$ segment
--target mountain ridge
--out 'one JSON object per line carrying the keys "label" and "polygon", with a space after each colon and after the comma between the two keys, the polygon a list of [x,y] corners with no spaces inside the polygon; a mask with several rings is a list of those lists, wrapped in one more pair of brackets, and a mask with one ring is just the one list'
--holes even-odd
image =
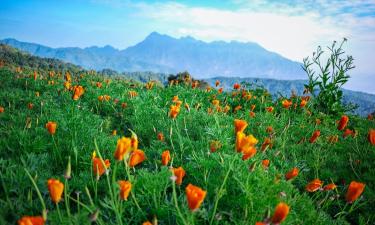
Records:
{"label": "mountain ridge", "polygon": [[145,39],[138,43],[125,49],[120,50],[108,45],[102,47],[94,46],[82,48],[74,47],[67,47],[53,48],[39,44],[19,41],[15,39],[2,39],[0,43],[7,44],[37,56],[55,58],[82,66],[87,69],[92,69],[99,70],[108,68],[123,72],[147,71],[167,73],[175,73],[183,71],[188,71],[195,76],[199,78],[207,78],[217,76],[240,76],[285,79],[298,79],[304,77],[300,63],[288,59],[277,53],[269,51],[258,44],[253,42],[247,42],[229,41],[231,42],[219,41],[205,42],[194,38],[190,36],[176,38],[163,34],[152,32]]}

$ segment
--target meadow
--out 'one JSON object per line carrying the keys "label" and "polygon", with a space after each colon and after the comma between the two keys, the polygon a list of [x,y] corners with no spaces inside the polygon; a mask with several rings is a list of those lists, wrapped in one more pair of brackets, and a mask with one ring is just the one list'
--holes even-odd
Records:
{"label": "meadow", "polygon": [[185,224],[341,224],[374,224],[375,186],[375,122],[372,115],[365,118],[349,114],[334,115],[321,112],[314,107],[315,99],[308,95],[273,99],[267,90],[244,83],[234,85],[232,90],[224,93],[218,81],[214,87],[204,86],[188,75],[180,76],[165,86],[155,82],[140,83],[121,78],[105,77],[93,71],[69,71],[64,68],[50,70],[2,62],[0,70],[0,224]]}

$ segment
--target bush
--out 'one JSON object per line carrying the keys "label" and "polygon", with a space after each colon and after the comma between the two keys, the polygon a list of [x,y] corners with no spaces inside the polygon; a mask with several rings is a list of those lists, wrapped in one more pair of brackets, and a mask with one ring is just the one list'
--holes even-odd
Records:
{"label": "bush", "polygon": [[314,105],[317,110],[324,113],[336,115],[354,109],[353,105],[344,105],[342,102],[343,93],[341,87],[347,82],[350,77],[347,72],[355,67],[353,64],[353,57],[349,55],[342,57],[345,53],[342,47],[347,40],[345,37],[338,46],[336,41],[334,41],[331,47],[327,47],[329,55],[325,64],[323,64],[323,60],[324,52],[320,46],[318,46],[317,51],[313,53],[312,59],[310,61],[309,57],[303,59],[303,70],[307,73],[309,80],[308,84],[304,85],[305,89],[304,93],[311,93],[315,100]]}

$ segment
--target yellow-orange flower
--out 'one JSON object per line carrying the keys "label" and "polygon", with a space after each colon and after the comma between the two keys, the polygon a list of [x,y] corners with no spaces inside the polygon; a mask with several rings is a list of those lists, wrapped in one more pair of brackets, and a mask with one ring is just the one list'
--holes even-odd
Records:
{"label": "yellow-orange flower", "polygon": [[289,109],[292,104],[292,101],[285,99],[282,101],[282,104],[283,108],[288,109]]}
{"label": "yellow-orange flower", "polygon": [[266,107],[266,111],[269,112],[273,112],[274,109],[271,105],[270,107]]}
{"label": "yellow-orange flower", "polygon": [[285,203],[282,202],[277,205],[274,213],[271,220],[273,224],[279,224],[285,220],[289,212],[289,206]]}
{"label": "yellow-orange flower", "polygon": [[54,135],[56,131],[57,125],[57,123],[55,122],[50,121],[48,122],[47,122],[45,126],[48,131],[51,135]]}
{"label": "yellow-orange flower", "polygon": [[148,221],[146,221],[141,224],[143,225],[152,225],[152,223]]}
{"label": "yellow-orange flower", "polygon": [[73,95],[73,100],[78,100],[84,93],[84,89],[83,87],[79,85],[80,86],[75,86],[73,90],[74,94]]}
{"label": "yellow-orange flower", "polygon": [[186,192],[187,199],[188,205],[191,210],[195,210],[199,208],[203,201],[205,197],[207,192],[200,188],[189,183],[185,190]]}
{"label": "yellow-orange flower", "polygon": [[355,201],[362,193],[364,191],[365,185],[364,183],[356,182],[357,181],[352,181],[349,186],[346,195],[346,201],[349,203],[351,203]]}
{"label": "yellow-orange flower", "polygon": [[248,125],[248,123],[244,120],[235,119],[234,122],[235,129],[235,133],[239,132],[243,132],[246,128]]}
{"label": "yellow-orange flower", "polygon": [[261,147],[261,150],[264,151],[268,148],[272,148],[273,144],[272,145],[272,141],[271,139],[267,137],[267,139],[266,137]]}
{"label": "yellow-orange flower", "polygon": [[170,153],[170,151],[168,150],[166,150],[162,152],[162,165],[167,166],[171,158]]}
{"label": "yellow-orange flower", "polygon": [[256,153],[257,151],[255,147],[254,146],[250,146],[242,150],[243,156],[242,155],[242,160],[246,160],[253,157]]}
{"label": "yellow-orange flower", "polygon": [[176,105],[171,105],[170,108],[169,116],[174,119],[176,118],[180,111],[180,107]]}
{"label": "yellow-orange flower", "polygon": [[118,184],[120,189],[120,193],[119,193],[121,201],[122,200],[127,200],[129,195],[131,191],[132,185],[130,181],[121,180],[117,182],[119,183]]}
{"label": "yellow-orange flower", "polygon": [[[99,176],[101,176],[110,166],[110,161],[107,159],[102,161],[100,158],[94,157],[92,159],[92,167],[94,175]],[[104,162],[104,166],[103,164]]]}
{"label": "yellow-orange flower", "polygon": [[47,181],[47,185],[50,195],[52,201],[57,204],[59,201],[60,203],[61,198],[64,188],[64,184],[59,181],[60,180],[54,179],[50,179]]}
{"label": "yellow-orange flower", "polygon": [[371,145],[375,145],[375,130],[374,129],[370,129],[368,133],[368,141],[369,141]]}
{"label": "yellow-orange flower", "polygon": [[334,183],[331,183],[326,185],[323,187],[324,192],[325,191],[327,191],[336,189],[337,187]]}
{"label": "yellow-orange flower", "polygon": [[177,185],[181,185],[182,183],[182,181],[186,173],[185,170],[181,167],[177,167],[179,168],[173,168],[173,173],[175,177],[176,175],[176,181],[175,181]]}
{"label": "yellow-orange flower", "polygon": [[316,130],[316,132],[315,130],[311,137],[309,141],[310,143],[314,143],[318,138],[320,135],[320,130]]}
{"label": "yellow-orange flower", "polygon": [[337,129],[340,130],[342,130],[346,127],[349,120],[349,117],[345,115],[343,115],[340,120],[338,124],[338,125]]}
{"label": "yellow-orange flower", "polygon": [[0,113],[3,113],[5,111],[4,107],[0,106]]}
{"label": "yellow-orange flower", "polygon": [[237,132],[236,137],[236,148],[237,152],[242,152],[246,151],[248,153],[253,152],[254,148],[253,150],[254,146],[258,143],[258,141],[253,135],[249,135],[247,136],[242,132]]}
{"label": "yellow-orange flower", "polygon": [[160,141],[164,141],[164,136],[162,132],[159,132],[157,135],[157,139]]}
{"label": "yellow-orange flower", "polygon": [[303,99],[302,98],[300,105],[301,108],[305,107],[305,106],[307,103],[307,101]]}
{"label": "yellow-orange flower", "polygon": [[128,154],[132,151],[131,143],[131,139],[126,137],[123,137],[119,139],[118,138],[116,150],[114,156],[116,160],[123,160],[124,156]]}
{"label": "yellow-orange flower", "polygon": [[262,165],[264,169],[268,168],[269,166],[270,161],[271,160],[266,159],[262,160]]}
{"label": "yellow-orange flower", "polygon": [[216,80],[215,85],[216,87],[220,85],[220,81],[218,80]]}
{"label": "yellow-orange flower", "polygon": [[45,223],[45,221],[42,216],[23,216],[22,218],[17,221],[18,225],[44,225]]}
{"label": "yellow-orange flower", "polygon": [[137,149],[133,151],[132,152],[129,159],[129,166],[132,167],[133,167],[141,163],[146,159],[144,151]]}
{"label": "yellow-orange flower", "polygon": [[239,89],[241,87],[240,84],[236,83],[235,83],[233,87],[235,89]]}
{"label": "yellow-orange flower", "polygon": [[220,101],[216,99],[212,101],[212,104],[215,106],[219,106],[220,102]]}
{"label": "yellow-orange flower", "polygon": [[289,180],[295,178],[299,173],[299,169],[295,167],[291,170],[289,171],[285,174],[286,181],[287,180]]}
{"label": "yellow-orange flower", "polygon": [[306,191],[310,192],[314,192],[320,189],[323,184],[323,182],[319,179],[315,179],[313,180],[307,184],[305,188],[306,190]]}

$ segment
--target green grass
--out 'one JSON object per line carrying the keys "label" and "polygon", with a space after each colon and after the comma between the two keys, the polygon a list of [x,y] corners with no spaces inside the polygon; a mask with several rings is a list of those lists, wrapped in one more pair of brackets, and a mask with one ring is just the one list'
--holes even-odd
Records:
{"label": "green grass", "polygon": [[[3,67],[0,71],[0,105],[6,109],[0,116],[0,224],[13,224],[24,215],[42,215],[42,205],[36,189],[24,170],[29,171],[39,191],[48,211],[48,224],[89,224],[89,215],[99,210],[97,224],[141,224],[145,221],[157,218],[158,224],[253,224],[272,214],[278,202],[286,202],[290,207],[290,212],[283,224],[372,224],[375,218],[373,206],[375,202],[375,148],[367,140],[367,131],[375,126],[374,122],[354,115],[350,115],[349,128],[357,130],[358,136],[343,138],[335,122],[340,119],[318,113],[312,108],[283,109],[280,100],[273,101],[263,89],[251,90],[253,98],[247,101],[238,96],[232,97],[232,93],[219,93],[214,89],[210,92],[185,85],[158,87],[148,90],[141,83],[132,83],[122,79],[111,80],[108,85],[101,76],[87,74],[81,79],[76,76],[73,85],[80,84],[86,89],[79,101],[72,101],[72,92],[64,90],[63,78],[31,79],[29,70],[20,74]],[[142,164],[128,170],[123,162],[116,162],[114,156],[117,140],[122,136],[130,137],[130,129],[138,135],[140,149],[144,150],[147,158]],[[250,123],[244,133],[253,135],[260,141],[257,145],[258,153],[252,158],[243,162],[240,154],[235,151],[234,119],[243,119]],[[199,209],[193,212],[187,207],[185,188],[189,182],[207,191],[207,195]],[[56,206],[51,202],[46,183],[49,178],[55,178],[65,183],[66,195],[59,204],[60,219]],[[171,179],[172,174],[167,167],[161,165],[161,153],[168,148],[171,152],[173,168],[181,166],[187,171],[181,186],[175,185]],[[92,173],[91,154],[96,149],[103,158],[112,161],[108,175],[102,175],[98,182]],[[365,191],[355,203],[350,205],[345,202],[345,195],[348,185],[353,179],[366,184]],[[305,192],[305,185],[314,178],[319,178],[326,184],[333,182],[338,185],[337,190],[328,192],[319,191],[312,193]],[[119,201],[117,180],[131,180],[133,186],[128,201]],[[206,113],[215,95],[221,106],[243,106],[240,111]],[[175,94],[183,101],[180,113],[174,121],[167,115]],[[271,136],[265,131],[268,126],[275,128],[272,134],[273,147],[262,152],[260,147],[265,138]],[[297,166],[301,171],[295,179],[288,181],[284,180],[284,173]],[[56,134],[52,137],[44,126],[50,120],[58,123]],[[210,140],[219,140],[223,146],[214,153],[209,153]],[[72,171],[71,179],[65,181],[64,173],[70,156]],[[322,132],[317,142],[312,144],[307,141],[317,128]],[[339,141],[333,145],[327,142],[328,135],[339,135]],[[98,102],[98,95],[111,95],[110,102]],[[263,169],[260,161],[264,159],[270,159],[269,169]],[[254,119],[248,115],[252,104],[256,105]],[[166,138],[164,142],[157,140],[157,132],[162,132]],[[137,90],[138,96],[130,99],[128,90]],[[274,106],[275,110],[272,114],[265,111],[265,106]],[[103,82],[103,88],[97,88],[93,82]],[[29,102],[35,104],[31,110],[26,107]],[[186,102],[190,105],[190,112],[183,107]],[[55,80],[55,85],[48,85],[48,80]],[[120,105],[124,102],[128,104],[124,110]],[[47,72],[39,71],[44,77],[48,77]],[[323,122],[317,126],[315,119],[319,119]],[[112,130],[117,130],[117,136],[112,136]],[[32,125],[26,126],[27,117]],[[248,169],[255,163],[255,170]],[[38,90],[40,97],[34,96]],[[313,112],[310,117],[307,110]],[[198,103],[201,107],[196,109]]]}

